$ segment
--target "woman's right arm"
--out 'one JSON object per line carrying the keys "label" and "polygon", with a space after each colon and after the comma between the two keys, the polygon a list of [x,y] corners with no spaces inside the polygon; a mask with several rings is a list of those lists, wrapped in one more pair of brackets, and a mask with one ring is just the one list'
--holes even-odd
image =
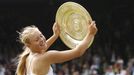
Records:
{"label": "woman's right arm", "polygon": [[89,28],[89,30],[86,36],[81,43],[74,48],[70,50],[62,51],[49,51],[45,53],[45,56],[49,57],[47,58],[49,59],[47,59],[49,63],[59,63],[67,61],[73,59],[77,57],[79,57],[83,55],[87,49],[89,44],[94,37],[97,31],[96,25],[94,21],[89,25],[88,30]]}

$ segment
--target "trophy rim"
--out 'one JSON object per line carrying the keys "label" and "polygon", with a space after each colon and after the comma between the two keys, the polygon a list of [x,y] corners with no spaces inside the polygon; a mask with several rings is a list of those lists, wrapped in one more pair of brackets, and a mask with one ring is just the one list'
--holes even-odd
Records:
{"label": "trophy rim", "polygon": [[[67,5],[68,7],[76,8],[76,7],[79,9],[79,11],[82,11],[85,15],[81,14],[80,15],[82,15],[83,17],[87,17],[85,18],[87,22],[88,21],[88,22],[91,22],[92,21],[92,19],[88,11],[83,6],[75,2],[65,2],[65,3],[63,3],[58,9],[56,13],[56,17],[55,20],[56,20],[56,22],[58,22],[59,25],[62,25],[62,24],[60,24],[60,21],[59,20],[62,19],[59,17],[59,15],[63,15],[64,16],[63,14],[65,13],[61,12],[62,9],[67,8]],[[74,48],[76,45],[79,44],[82,40],[77,40],[72,38],[72,37],[71,40],[77,41],[78,43],[76,43],[74,44],[73,41],[69,41],[71,39],[67,38],[68,37],[68,34],[65,34],[65,31],[63,31],[61,29],[60,38],[66,46],[70,48]],[[91,42],[90,42],[89,47],[90,47],[90,45],[93,43],[94,37],[91,39]],[[72,9],[73,11],[76,11],[76,14],[77,12],[76,9]],[[60,19],[59,19],[60,18]],[[87,23],[86,23],[87,24]],[[61,28],[61,27],[60,27]],[[84,39],[84,38],[83,39]]]}

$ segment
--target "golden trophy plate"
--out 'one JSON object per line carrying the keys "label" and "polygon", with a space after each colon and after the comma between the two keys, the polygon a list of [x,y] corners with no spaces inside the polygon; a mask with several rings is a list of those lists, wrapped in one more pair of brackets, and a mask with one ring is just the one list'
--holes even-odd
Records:
{"label": "golden trophy plate", "polygon": [[[66,2],[62,4],[58,9],[56,15],[56,23],[57,21],[60,27],[60,36],[61,40],[65,43],[64,44],[70,48],[73,48],[77,46],[75,45],[77,45],[83,40],[86,35],[88,31],[88,26],[90,21],[92,21],[92,19],[90,15],[86,9],[84,7],[77,3],[73,2]],[[92,38],[91,43],[90,42],[89,47],[92,43],[94,38]]]}

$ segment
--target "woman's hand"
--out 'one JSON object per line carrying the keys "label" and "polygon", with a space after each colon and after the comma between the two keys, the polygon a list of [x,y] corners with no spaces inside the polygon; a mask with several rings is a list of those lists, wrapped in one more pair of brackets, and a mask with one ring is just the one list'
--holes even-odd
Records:
{"label": "woman's hand", "polygon": [[89,29],[89,33],[92,35],[95,35],[97,33],[98,29],[97,29],[95,21],[91,21],[93,22],[88,22],[90,23],[88,29]]}
{"label": "woman's hand", "polygon": [[56,21],[53,26],[53,31],[54,35],[59,36],[60,32],[60,27]]}
{"label": "woman's hand", "polygon": [[48,40],[47,38],[46,44],[47,42],[47,46],[46,50],[53,44],[58,37],[60,33],[60,29],[58,23],[55,22],[53,25],[52,30],[53,28],[53,34]]}

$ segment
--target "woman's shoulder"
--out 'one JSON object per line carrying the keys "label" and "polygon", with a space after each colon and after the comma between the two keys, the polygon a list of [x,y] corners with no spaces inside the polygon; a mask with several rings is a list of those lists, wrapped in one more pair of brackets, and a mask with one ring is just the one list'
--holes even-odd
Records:
{"label": "woman's shoulder", "polygon": [[40,63],[44,62],[43,63],[43,64],[46,63],[47,64],[50,56],[52,52],[48,51],[46,52],[42,52],[44,53],[38,54],[35,58],[35,62]]}

